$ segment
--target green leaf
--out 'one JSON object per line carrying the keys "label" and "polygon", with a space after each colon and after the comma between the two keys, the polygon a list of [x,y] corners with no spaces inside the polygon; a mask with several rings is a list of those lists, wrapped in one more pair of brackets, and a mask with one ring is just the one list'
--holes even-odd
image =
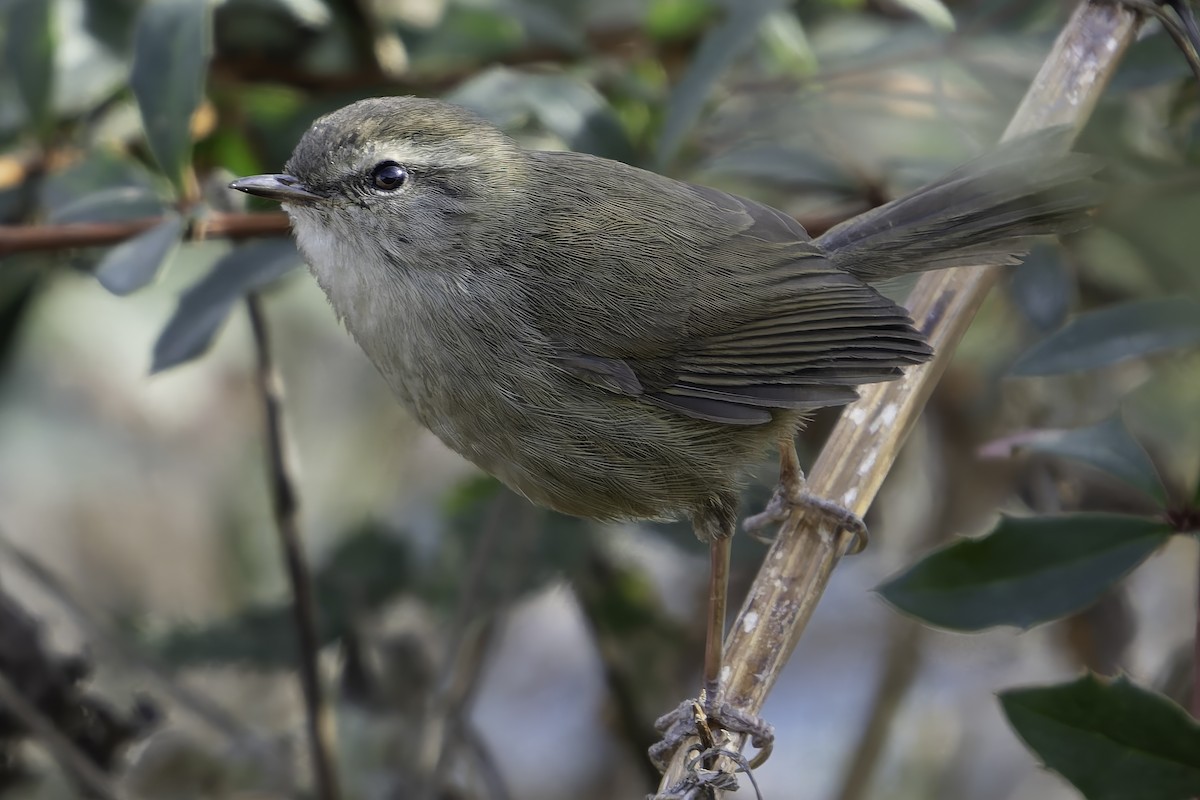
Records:
{"label": "green leaf", "polygon": [[184,192],[184,178],[191,151],[191,117],[201,102],[211,45],[211,10],[207,0],[152,0],[142,7],[135,22],[133,63],[131,85],[140,110],[149,148],[158,164],[180,194]]}
{"label": "green leaf", "polygon": [[646,7],[644,22],[646,32],[650,38],[663,41],[676,40],[688,37],[699,31],[713,14],[714,4],[709,0],[650,0]]}
{"label": "green leaf", "polygon": [[254,291],[276,280],[303,262],[291,239],[274,239],[254,242],[237,248],[220,259],[206,276],[184,292],[174,313],[155,344],[151,372],[156,373],[196,357],[205,351],[237,301],[247,293]]}
{"label": "green leaf", "polygon": [[[61,170],[49,172],[42,178],[39,195],[39,205],[47,215],[56,218],[63,210],[82,202],[93,195],[119,187],[123,189],[135,188],[153,191],[156,184],[161,186],[161,180],[143,165],[123,155],[101,148],[88,151],[88,157],[67,166]],[[125,206],[125,199],[113,201]],[[85,218],[76,221],[89,221]]]}
{"label": "green leaf", "polygon": [[1110,93],[1122,93],[1149,88],[1167,83],[1173,83],[1191,76],[1186,59],[1181,57],[1179,49],[1165,32],[1160,29],[1152,34],[1141,38],[1130,46],[1123,57],[1106,91]]}
{"label": "green leaf", "polygon": [[166,206],[155,192],[147,188],[135,186],[121,186],[105,189],[85,195],[53,211],[48,217],[48,221],[55,224],[90,222],[114,222],[161,216]]}
{"label": "green leaf", "polygon": [[[331,10],[324,0],[270,0],[268,7],[272,11],[276,8],[286,13],[293,21],[306,28],[315,30],[327,27],[332,21],[334,16]],[[368,11],[378,11],[377,7],[373,6]],[[237,9],[245,13],[245,8]]]}
{"label": "green leaf", "polygon": [[440,23],[412,43],[411,53],[414,68],[434,74],[458,68],[466,68],[496,60],[505,54],[513,52],[525,43],[524,31],[519,20],[512,13],[504,13],[501,9],[480,4],[449,3]]}
{"label": "green leaf", "polygon": [[495,68],[479,74],[458,87],[447,99],[471,108],[499,127],[514,127],[532,115],[548,130],[560,137],[572,150],[589,153],[630,163],[636,156],[633,146],[619,120],[606,100],[595,88],[573,76],[560,74],[540,75],[503,68]]}
{"label": "green leaf", "polygon": [[1139,687],[1122,678],[1109,683],[1087,675],[1073,683],[1004,691],[1000,696],[1001,705],[1013,729],[1047,766],[1071,782],[1089,800],[1187,800],[1200,794],[1200,727],[1183,709],[1162,696]]}
{"label": "green leaf", "polygon": [[1171,528],[1161,521],[1131,516],[1104,514],[1076,514],[1063,516],[1026,518],[1002,517],[995,529],[983,537],[962,540],[938,550],[879,588],[883,597],[894,606],[933,625],[956,630],[973,631],[1005,624],[1025,628],[1080,610],[1096,600],[1113,583],[1131,571],[1171,536]]}
{"label": "green leaf", "polygon": [[1185,298],[1170,298],[1127,303],[1080,315],[1026,352],[1011,369],[1011,374],[1021,376],[1046,375],[1088,370],[1106,366],[1132,358],[1200,344],[1200,304]]}
{"label": "green leaf", "polygon": [[896,4],[904,8],[920,18],[935,29],[949,32],[955,30],[956,26],[953,16],[947,7],[939,0],[893,0]]}
{"label": "green leaf", "polygon": [[802,23],[791,10],[779,9],[767,15],[762,30],[761,46],[758,51],[761,56],[767,56],[775,69],[782,69],[791,74],[802,76],[811,76],[819,70],[819,61]]}
{"label": "green leaf", "polygon": [[717,175],[732,175],[792,188],[817,188],[847,191],[858,187],[859,179],[825,153],[807,148],[773,145],[755,145],[730,151],[717,157],[703,167],[705,171]]}
{"label": "green leaf", "polygon": [[520,22],[527,37],[534,42],[547,44],[566,53],[580,55],[586,50],[587,44],[582,25],[569,8],[564,8],[561,0],[506,0],[500,6]]}
{"label": "green leaf", "polygon": [[56,42],[54,26],[54,11],[56,4],[53,0],[8,0],[2,27],[5,31],[3,60],[10,74],[14,76],[17,89],[28,114],[32,127],[43,137],[48,133],[52,120],[54,88],[54,57]]}
{"label": "green leaf", "polygon": [[690,65],[670,94],[655,156],[656,163],[660,169],[668,165],[677,152],[685,136],[700,116],[709,96],[712,86],[738,55],[748,48],[768,15],[783,4],[783,0],[741,0],[734,2],[727,0],[724,20],[710,31],[701,42]]}
{"label": "green leaf", "polygon": [[173,212],[165,216],[164,220],[154,227],[110,249],[95,269],[95,276],[104,288],[118,296],[127,295],[145,286],[151,282],[179,245],[186,224],[182,216]]}
{"label": "green leaf", "polygon": [[1040,431],[1024,445],[1030,450],[1071,459],[1086,464],[1109,474],[1136,488],[1155,500],[1160,506],[1166,504],[1166,493],[1154,465],[1144,450],[1127,429],[1121,415],[1117,414],[1093,426],[1063,431]]}
{"label": "green leaf", "polygon": [[1074,281],[1064,262],[1061,247],[1039,243],[1021,263],[1011,270],[1008,291],[1016,306],[1040,333],[1044,334],[1061,326],[1067,317],[1074,294]]}

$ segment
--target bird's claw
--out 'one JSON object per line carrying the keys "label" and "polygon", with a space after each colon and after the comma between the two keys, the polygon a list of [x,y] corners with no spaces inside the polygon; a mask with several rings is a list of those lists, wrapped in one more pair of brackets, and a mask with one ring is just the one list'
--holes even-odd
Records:
{"label": "bird's claw", "polygon": [[737,771],[745,773],[754,790],[756,800],[763,800],[762,794],[757,784],[750,765],[741,753],[722,748],[714,748],[696,753],[685,765],[685,774],[676,782],[660,793],[647,796],[646,800],[697,800],[714,796],[717,790],[736,791],[739,787],[735,773],[723,770],[704,769],[703,763],[721,757],[727,758],[737,765]]}
{"label": "bird's claw", "polygon": [[773,542],[773,538],[762,533],[763,529],[779,524],[789,518],[796,508],[807,508],[824,516],[841,530],[849,531],[855,536],[846,554],[856,554],[864,550],[870,540],[868,530],[862,519],[851,511],[835,502],[811,493],[801,487],[795,490],[781,483],[776,488],[764,511],[746,518],[742,527],[756,540],[769,544]]}
{"label": "bird's claw", "polygon": [[[741,710],[726,702],[712,701],[702,695],[702,699],[687,699],[676,708],[656,720],[655,728],[664,738],[650,748],[649,756],[659,771],[665,771],[670,755],[680,746],[692,738],[698,738],[701,751],[721,751],[728,740],[728,734],[745,734],[759,751],[747,766],[756,769],[770,756],[774,741],[774,728],[760,717]],[[716,741],[720,731],[722,741]]]}

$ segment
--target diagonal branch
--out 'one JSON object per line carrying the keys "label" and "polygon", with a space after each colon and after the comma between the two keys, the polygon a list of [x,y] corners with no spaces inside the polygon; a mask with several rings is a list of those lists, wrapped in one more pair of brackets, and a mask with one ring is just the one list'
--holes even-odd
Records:
{"label": "diagonal branch", "polygon": [[[818,496],[830,498],[861,516],[867,511],[907,436],[985,296],[1003,268],[962,268],[925,274],[908,299],[908,309],[937,352],[934,359],[894,382],[863,387],[861,400],[846,408],[810,474],[807,488]],[[851,535],[831,529],[828,520],[801,510],[784,523],[762,566],[725,643],[725,699],[738,709],[757,714],[795,647]],[[1006,138],[1057,124],[1082,128],[1137,30],[1140,18],[1118,5],[1085,1],[1068,22],[1009,126]],[[666,792],[682,778],[686,747],[678,748],[659,790]]]}

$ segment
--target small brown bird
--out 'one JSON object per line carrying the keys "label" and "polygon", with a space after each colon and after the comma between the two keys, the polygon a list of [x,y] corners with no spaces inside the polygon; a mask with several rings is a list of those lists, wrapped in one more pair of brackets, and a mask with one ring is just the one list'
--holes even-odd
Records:
{"label": "small brown bird", "polygon": [[[582,153],[530,151],[466,110],[434,99],[395,97],[360,101],[317,120],[297,146],[283,173],[238,179],[231,187],[282,202],[307,261],[334,309],[406,407],[447,445],[534,502],[568,514],[603,520],[688,518],[712,551],[713,584],[705,662],[706,704],[717,712],[729,546],[738,519],[738,493],[747,472],[777,442],[784,467],[776,509],[804,499],[792,438],[808,411],[853,401],[860,384],[891,380],[932,353],[904,310],[868,284],[895,276],[952,266],[1013,263],[1029,237],[1082,228],[1095,198],[1092,160],[1061,153],[1062,135],[1046,134],[1014,142],[901,199],[848,221],[813,241],[792,217],[757,202]],[[840,512],[847,526],[861,525],[849,512]]]}

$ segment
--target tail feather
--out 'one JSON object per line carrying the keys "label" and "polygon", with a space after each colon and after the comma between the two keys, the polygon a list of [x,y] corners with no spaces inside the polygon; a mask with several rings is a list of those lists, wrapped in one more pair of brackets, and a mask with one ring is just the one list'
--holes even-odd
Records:
{"label": "tail feather", "polygon": [[1093,178],[1101,166],[1098,160],[1078,153],[1065,153],[1068,132],[1062,128],[1053,128],[1015,139],[912,193],[836,226],[816,240],[833,265],[865,281],[874,282],[906,274],[965,265],[998,265],[1015,263],[1028,251],[1033,236],[1074,232],[1090,224],[1089,212],[1100,202],[1100,184]]}

